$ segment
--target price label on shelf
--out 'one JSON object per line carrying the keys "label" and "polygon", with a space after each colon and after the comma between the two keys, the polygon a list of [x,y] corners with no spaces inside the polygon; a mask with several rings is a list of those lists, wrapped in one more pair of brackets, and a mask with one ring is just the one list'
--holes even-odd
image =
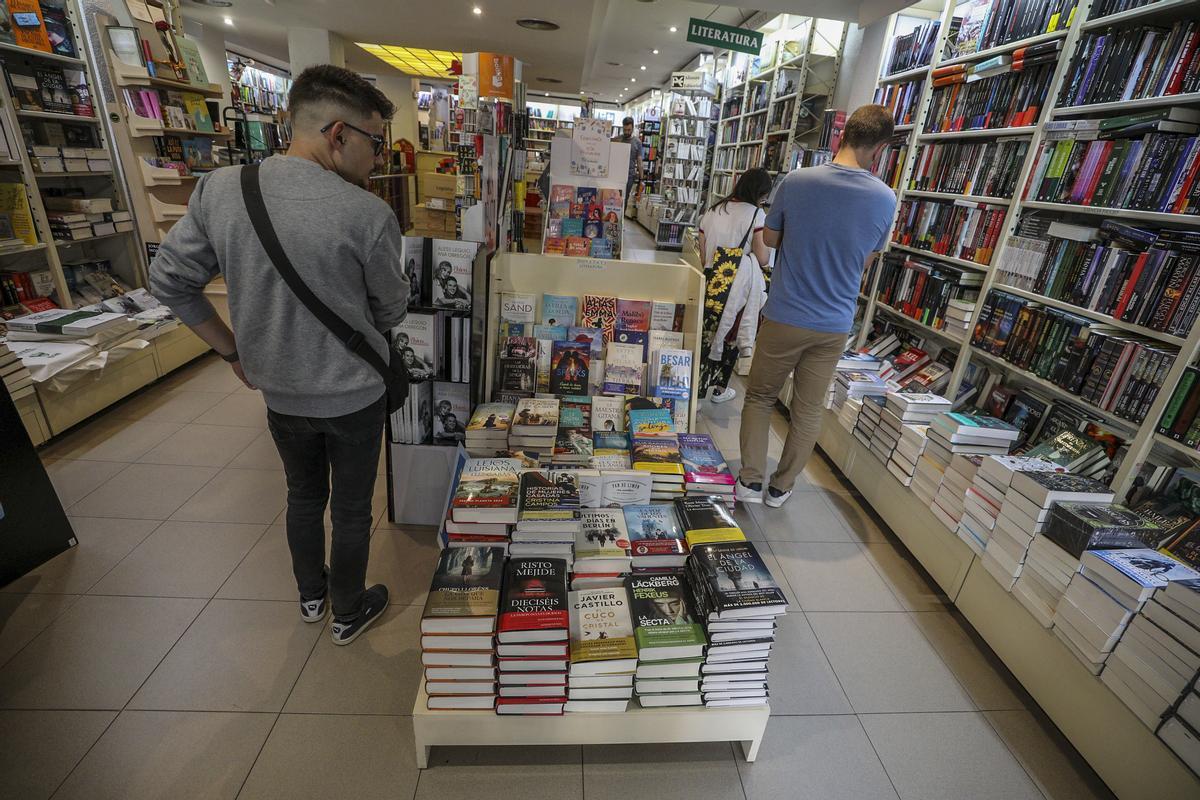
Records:
{"label": "price label on shelf", "polygon": [[577,259],[577,264],[580,269],[604,270],[606,266],[605,261],[601,259],[587,258]]}

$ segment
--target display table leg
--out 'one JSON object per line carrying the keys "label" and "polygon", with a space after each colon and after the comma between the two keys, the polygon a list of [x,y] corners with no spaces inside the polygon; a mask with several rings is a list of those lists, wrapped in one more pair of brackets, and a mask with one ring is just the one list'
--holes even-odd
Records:
{"label": "display table leg", "polygon": [[755,739],[747,741],[741,741],[740,743],[744,758],[749,763],[755,761],[762,740],[761,736]]}
{"label": "display table leg", "polygon": [[417,769],[424,769],[428,768],[429,759],[431,748],[430,746],[425,746],[418,743],[415,749],[416,753]]}

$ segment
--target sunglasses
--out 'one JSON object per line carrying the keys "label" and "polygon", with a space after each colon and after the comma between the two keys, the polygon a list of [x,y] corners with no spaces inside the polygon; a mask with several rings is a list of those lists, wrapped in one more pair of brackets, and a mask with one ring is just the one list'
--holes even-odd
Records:
{"label": "sunglasses", "polygon": [[322,134],[327,133],[336,123],[341,122],[344,127],[354,131],[366,137],[372,142],[374,149],[374,155],[379,156],[383,151],[387,144],[385,136],[373,134],[344,121],[336,120],[329,123],[319,130]]}

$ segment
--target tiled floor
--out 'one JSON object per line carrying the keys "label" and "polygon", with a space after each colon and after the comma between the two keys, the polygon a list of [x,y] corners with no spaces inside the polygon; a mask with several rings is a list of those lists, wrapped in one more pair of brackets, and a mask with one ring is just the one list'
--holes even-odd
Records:
{"label": "tiled floor", "polygon": [[[282,520],[284,480],[257,395],[240,388],[226,365],[210,356],[44,449],[46,463],[81,544],[0,592],[0,798],[281,798],[332,797],[457,798],[473,797],[624,798],[653,794],[660,798],[969,799],[1090,798],[1111,796],[884,528],[818,455],[791,501],[781,510],[739,508],[737,515],[795,601],[782,626],[772,665],[772,718],[758,761],[749,765],[731,745],[434,749],[431,770],[417,772],[409,715],[419,674],[418,620],[436,551],[430,531],[377,525],[368,578],[390,584],[394,605],[378,626],[349,648],[333,647],[328,632],[299,621]],[[736,462],[739,401],[705,409],[701,424]],[[387,517],[382,479],[377,492],[377,524]],[[780,419],[771,452],[778,456]]]}

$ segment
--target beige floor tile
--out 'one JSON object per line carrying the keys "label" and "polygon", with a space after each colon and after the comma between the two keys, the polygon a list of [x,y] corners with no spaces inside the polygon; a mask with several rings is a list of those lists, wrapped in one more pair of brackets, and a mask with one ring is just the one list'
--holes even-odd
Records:
{"label": "beige floor tile", "polygon": [[[217,592],[217,598],[232,599],[295,601],[299,597],[284,525],[271,525]],[[328,555],[328,537],[326,548]]]}
{"label": "beige floor tile", "polygon": [[169,521],[162,524],[120,563],[90,590],[90,594],[211,598],[266,530],[266,525]]}
{"label": "beige floor tile", "polygon": [[262,470],[224,469],[177,510],[170,518],[179,520],[271,524],[286,505],[286,483],[283,471]]}
{"label": "beige floor tile", "polygon": [[204,606],[203,600],[86,596],[75,603],[0,670],[0,708],[121,709]]}
{"label": "beige floor tile", "polygon": [[771,542],[771,549],[781,566],[798,603],[804,611],[901,611],[902,607],[876,572],[857,543]]}
{"label": "beige floor tile", "polygon": [[769,663],[770,676],[769,680],[771,712],[777,715],[851,714],[853,710],[830,664],[804,615],[797,611],[780,618]]}
{"label": "beige floor tile", "polygon": [[212,600],[130,702],[130,708],[153,709],[231,711],[280,711],[323,626],[302,622],[296,602]]}
{"label": "beige floor tile", "polygon": [[[857,717],[852,715],[788,717],[772,715],[755,763],[747,763],[739,757],[738,767],[747,800],[896,800],[897,796]],[[772,697],[772,711],[776,700]]]}
{"label": "beige floor tile", "polygon": [[388,586],[391,604],[425,604],[429,583],[440,554],[440,548],[434,531],[395,531],[379,529],[373,533],[367,575],[367,584],[382,583]]}
{"label": "beige floor tile", "polygon": [[898,541],[876,516],[868,511],[868,507],[863,500],[843,493],[830,492],[825,494],[826,502],[842,522],[847,531],[858,541],[867,542],[879,541],[886,542],[894,542]]}
{"label": "beige floor tile", "polygon": [[643,795],[649,786],[654,785],[654,797],[658,800],[705,800],[723,800],[742,797],[742,789],[730,742],[709,742],[682,744],[640,744],[583,746],[584,793],[592,800],[622,800]]}
{"label": "beige floor tile", "polygon": [[104,416],[87,423],[46,448],[42,453],[47,457],[97,461],[132,462],[181,428],[181,423],[141,420],[130,420]]}
{"label": "beige floor tile", "polygon": [[9,584],[0,588],[0,592],[77,594],[86,592],[125,557],[161,523],[157,520],[137,520],[114,518],[70,517],[70,521],[78,539],[78,544]]}
{"label": "beige floor tile", "polygon": [[422,770],[414,800],[455,800],[474,797],[519,797],[523,800],[583,800],[583,772],[580,746],[531,747],[523,746],[454,747],[434,747],[430,759],[430,769]]}
{"label": "beige floor tile", "polygon": [[256,438],[256,431],[251,428],[232,426],[189,424],[139,458],[139,463],[224,467]]}
{"label": "beige floor tile", "polygon": [[263,431],[227,465],[235,468],[283,470],[283,465],[272,437],[269,431]]}
{"label": "beige floor tile", "polygon": [[128,465],[121,462],[93,461],[66,459],[57,459],[46,464],[46,470],[64,508],[68,508],[121,471]]}
{"label": "beige floor tile", "polygon": [[0,711],[0,740],[5,743],[0,749],[0,800],[41,800],[49,798],[118,714],[110,711],[82,711],[28,710],[24,711]]}
{"label": "beige floor tile", "polygon": [[78,599],[79,595],[39,594],[0,594],[0,666],[6,663],[65,611]]}
{"label": "beige floor tile", "polygon": [[240,794],[238,800],[325,800],[329,798],[412,798],[419,775],[416,767],[411,717],[396,716],[283,715],[276,723]]}
{"label": "beige floor tile", "polygon": [[166,520],[217,475],[219,469],[211,467],[144,464],[132,464],[68,509],[74,516],[115,517]]}
{"label": "beige floor tile", "polygon": [[997,733],[1048,800],[1114,800],[1114,795],[1061,734],[1043,714],[1022,709],[985,711],[984,715]]}
{"label": "beige floor tile", "polygon": [[55,795],[58,800],[148,800],[152,798],[187,798],[191,800],[234,800],[275,720],[272,714],[238,713],[204,713],[125,710],[114,722]]}
{"label": "beige floor tile", "polygon": [[887,542],[866,542],[860,546],[875,569],[905,609],[911,611],[944,611],[951,602],[927,575],[913,557],[902,546],[895,546]]}
{"label": "beige floor tile", "polygon": [[821,491],[796,491],[781,508],[772,508],[762,504],[749,504],[750,513],[754,516],[763,535],[767,540],[789,542],[852,542],[857,541],[848,531],[839,517],[833,512]]}
{"label": "beige floor tile", "polygon": [[919,714],[868,714],[860,717],[869,738],[902,800],[1042,800],[1042,795],[981,713],[923,713]]}
{"label": "beige floor tile", "polygon": [[266,406],[260,393],[246,394],[234,393],[220,401],[193,421],[198,424],[241,426],[263,430],[267,430]]}
{"label": "beige floor tile", "polygon": [[124,401],[107,413],[111,416],[123,419],[142,419],[162,422],[189,423],[227,396],[226,391],[210,392],[179,390],[165,390],[156,386],[147,389],[137,396]]}
{"label": "beige floor tile", "polygon": [[350,646],[333,645],[326,625],[284,708],[290,713],[374,714],[411,714],[421,674],[419,625],[421,608],[414,606],[391,606],[383,617]]}
{"label": "beige floor tile", "polygon": [[969,696],[905,613],[806,613],[808,620],[854,710],[859,714],[872,713],[930,711],[969,711],[975,708]]}
{"label": "beige floor tile", "polygon": [[947,612],[912,613],[909,618],[917,625],[935,650],[981,710],[1004,709],[1024,709],[1027,703],[1032,704],[1016,679],[978,636],[971,631],[968,624],[955,614]]}
{"label": "beige floor tile", "polygon": [[167,390],[177,390],[220,393],[227,395],[243,385],[233,372],[231,367],[214,354],[210,354],[199,359],[162,380],[158,385]]}

